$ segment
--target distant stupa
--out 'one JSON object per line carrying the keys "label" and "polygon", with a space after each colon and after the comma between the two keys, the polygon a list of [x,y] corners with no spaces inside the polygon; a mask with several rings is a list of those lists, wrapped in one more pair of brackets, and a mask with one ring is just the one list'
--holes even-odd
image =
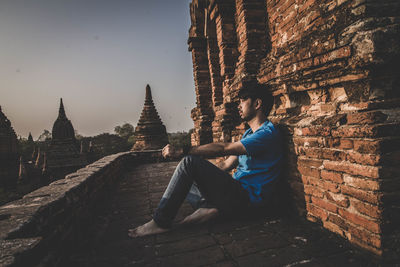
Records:
{"label": "distant stupa", "polygon": [[54,123],[53,125],[52,132],[52,139],[55,140],[70,140],[75,141],[75,134],[74,129],[71,122],[66,116],[62,98],[60,100],[59,114],[58,117]]}
{"label": "distant stupa", "polygon": [[67,174],[73,172],[88,164],[85,158],[80,154],[79,147],[71,121],[67,118],[64,107],[63,102],[61,97],[60,102],[59,113],[57,118],[53,125],[52,132],[52,139],[46,154],[46,169],[53,180],[61,179]]}
{"label": "distant stupa", "polygon": [[16,185],[18,177],[19,167],[19,161],[17,151],[17,138],[14,130],[11,125],[11,123],[2,111],[1,106],[0,107],[0,187],[12,187]]}
{"label": "distant stupa", "polygon": [[134,151],[139,151],[160,149],[164,147],[168,142],[168,138],[167,134],[166,129],[161,120],[154,105],[152,98],[151,89],[148,84],[146,87],[146,93],[144,106],[138,123],[135,129],[135,139],[136,141],[132,149]]}

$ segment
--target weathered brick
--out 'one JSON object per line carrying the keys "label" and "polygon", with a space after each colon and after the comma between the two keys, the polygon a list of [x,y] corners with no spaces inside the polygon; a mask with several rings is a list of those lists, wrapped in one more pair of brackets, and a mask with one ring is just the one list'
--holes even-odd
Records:
{"label": "weathered brick", "polygon": [[355,199],[351,199],[351,206],[352,206],[360,213],[376,219],[380,219],[382,214],[382,212],[378,206],[369,204]]}
{"label": "weathered brick", "polygon": [[324,168],[329,170],[345,172],[346,173],[354,175],[358,175],[373,178],[379,178],[379,172],[380,168],[378,167],[368,166],[357,164],[355,164],[343,161],[341,162],[331,161],[325,160],[323,163]]}
{"label": "weathered brick", "polygon": [[327,228],[329,230],[342,236],[344,236],[344,230],[336,224],[329,221],[323,221],[322,224],[323,222],[323,227]]}
{"label": "weathered brick", "polygon": [[325,138],[325,146],[331,148],[337,148],[340,144],[340,138],[336,138],[329,137]]}
{"label": "weathered brick", "polygon": [[323,190],[317,187],[310,185],[304,185],[304,192],[305,194],[317,197],[323,198],[325,193]]}
{"label": "weathered brick", "polygon": [[365,178],[356,177],[346,174],[344,174],[343,177],[345,184],[353,187],[363,189],[369,191],[375,191],[380,189],[380,186],[378,181],[374,179],[374,180],[369,179],[364,177]]}
{"label": "weathered brick", "polygon": [[302,166],[300,165],[298,168],[299,171],[302,175],[315,177],[318,178],[320,177],[320,170],[315,168],[313,168]]}
{"label": "weathered brick", "polygon": [[350,0],[337,0],[337,6],[339,6],[348,1]]}
{"label": "weathered brick", "polygon": [[340,128],[332,130],[332,136],[335,137],[344,137],[348,138],[365,137],[373,137],[377,136],[377,127],[375,126],[351,126],[344,125],[346,126],[341,126]]}
{"label": "weathered brick", "polygon": [[326,194],[325,194],[327,199],[339,206],[347,208],[348,207],[350,202],[349,201],[348,197],[343,195],[344,194],[338,194],[331,192],[326,192]]}
{"label": "weathered brick", "polygon": [[362,124],[360,125],[368,124],[379,123],[383,122],[387,119],[387,115],[383,113],[380,111],[372,111],[370,112],[363,112],[353,113],[347,114],[347,123],[350,124]]}
{"label": "weathered brick", "polygon": [[372,245],[377,248],[381,247],[382,243],[380,235],[369,232],[362,228],[348,224],[347,226],[348,232],[351,234],[350,241],[352,237],[355,237],[363,241],[367,244]]}
{"label": "weathered brick", "polygon": [[296,145],[298,145],[306,147],[318,147],[320,142],[319,139],[321,138],[317,137],[295,137],[294,136],[293,141]]}
{"label": "weathered brick", "polygon": [[369,137],[367,138],[381,137],[394,136],[398,136],[400,131],[400,127],[398,123],[393,123],[389,124],[368,125],[360,126],[343,126],[336,129],[332,129],[331,133],[333,137],[335,137],[358,138]]}
{"label": "weathered brick", "polygon": [[374,154],[380,151],[380,145],[378,141],[377,140],[373,140],[357,139],[353,141],[353,150],[359,153]]}
{"label": "weathered brick", "polygon": [[335,224],[341,228],[345,230],[347,230],[348,225],[344,219],[338,215],[336,214],[332,214],[331,212],[328,217],[328,221],[329,221]]}
{"label": "weathered brick", "polygon": [[301,179],[303,183],[303,185],[308,185],[309,183],[309,181],[311,177],[305,175],[301,175]]}
{"label": "weathered brick", "polygon": [[[351,51],[349,47],[341,47],[341,48],[329,52],[323,55],[314,58],[314,65],[318,65],[327,63],[327,62],[342,58],[344,58],[350,56]],[[332,79],[321,84],[323,86],[327,84],[332,84],[336,83],[363,78],[366,76],[364,74],[360,74],[354,75],[355,74],[351,74],[345,76]]]}
{"label": "weathered brick", "polygon": [[366,140],[360,139],[362,140],[354,140],[353,142],[354,146],[354,150],[360,153],[373,154],[379,153],[382,147],[382,140]]}
{"label": "weathered brick", "polygon": [[339,184],[343,182],[342,174],[337,172],[324,170],[321,170],[321,178],[337,183],[339,183]]}
{"label": "weathered brick", "polygon": [[346,158],[349,162],[367,165],[371,165],[373,166],[378,165],[382,163],[382,160],[380,155],[372,154],[362,154],[357,152],[351,151],[349,151]]}
{"label": "weathered brick", "polygon": [[327,159],[334,161],[342,161],[347,159],[347,155],[345,151],[334,149],[322,149],[322,158]]}
{"label": "weathered brick", "polygon": [[321,180],[320,184],[319,185],[321,188],[331,192],[336,192],[334,193],[340,192],[340,188],[338,184],[336,183],[335,183],[328,181]]}
{"label": "weathered brick", "polygon": [[368,202],[372,204],[378,205],[380,203],[381,199],[382,198],[381,193],[377,192],[366,191],[364,190],[345,185],[341,185],[341,191],[342,193],[360,200]]}
{"label": "weathered brick", "polygon": [[338,212],[338,207],[335,205],[323,199],[316,197],[311,197],[312,203],[319,207],[331,212],[336,213]]}
{"label": "weathered brick", "polygon": [[323,209],[318,207],[318,206],[311,204],[313,203],[308,203],[307,205],[307,209],[308,213],[316,217],[322,219],[320,220],[326,221],[328,217],[328,213],[327,211]]}
{"label": "weathered brick", "polygon": [[[345,82],[358,80],[363,79],[364,79],[368,76],[365,74],[349,74],[339,77],[326,80],[318,82],[322,86],[332,85]],[[319,62],[314,61],[314,64],[319,63]]]}
{"label": "weathered brick", "polygon": [[366,229],[374,233],[379,233],[381,232],[381,228],[379,222],[364,217],[348,211],[340,207],[339,211],[339,215],[344,218],[357,225],[361,226]]}
{"label": "weathered brick", "polygon": [[331,130],[330,127],[316,126],[312,126],[314,127],[308,127],[302,128],[301,135],[306,136],[328,136],[331,134]]}
{"label": "weathered brick", "polygon": [[323,154],[323,150],[320,148],[311,148],[299,147],[299,153],[300,155],[304,155],[310,158],[321,158]]}
{"label": "weathered brick", "polygon": [[303,166],[313,168],[317,168],[321,166],[322,164],[322,160],[318,159],[307,158],[303,157],[299,157],[298,160],[298,164],[299,166]]}
{"label": "weathered brick", "polygon": [[353,235],[353,236],[348,232],[345,233],[345,234],[348,240],[352,243],[362,248],[375,254],[375,255],[382,256],[383,253],[382,248],[377,248],[371,244],[368,244],[368,243]]}
{"label": "weathered brick", "polygon": [[320,179],[313,177],[307,177],[308,181],[308,185],[309,184],[317,188],[319,188],[325,191],[336,192],[334,193],[340,192],[340,188],[338,184],[328,181]]}
{"label": "weathered brick", "polygon": [[341,140],[340,138],[340,143],[339,148],[342,149],[352,149],[353,147],[353,141],[349,139],[346,139],[342,138]]}

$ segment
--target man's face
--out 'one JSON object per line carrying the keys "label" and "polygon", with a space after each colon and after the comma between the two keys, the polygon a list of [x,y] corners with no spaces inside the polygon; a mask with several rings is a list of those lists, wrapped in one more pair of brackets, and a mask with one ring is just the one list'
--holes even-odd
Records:
{"label": "man's face", "polygon": [[240,102],[238,107],[240,116],[244,121],[248,121],[255,117],[256,115],[256,110],[254,106],[254,100],[253,102],[251,98],[248,98],[244,99],[240,99]]}

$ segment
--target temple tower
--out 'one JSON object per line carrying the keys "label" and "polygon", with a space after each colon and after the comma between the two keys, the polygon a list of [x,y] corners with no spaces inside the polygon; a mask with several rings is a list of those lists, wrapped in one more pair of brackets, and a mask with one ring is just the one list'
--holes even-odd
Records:
{"label": "temple tower", "polygon": [[154,105],[152,98],[151,89],[149,85],[146,85],[146,93],[144,107],[141,114],[139,121],[135,130],[135,135],[136,141],[132,149],[134,151],[138,151],[160,149],[168,143],[168,138],[167,134],[166,129],[161,120]]}
{"label": "temple tower", "polygon": [[17,181],[19,168],[18,167],[17,142],[17,138],[15,132],[12,127],[11,123],[2,111],[1,106],[0,107],[0,186],[5,187],[11,187],[15,185]]}
{"label": "temple tower", "polygon": [[73,172],[87,164],[85,158],[80,153],[78,144],[75,138],[75,133],[71,121],[67,118],[62,99],[60,99],[59,115],[54,124],[52,130],[52,139],[47,152],[47,170],[51,176],[51,180],[55,180],[63,178],[67,174]]}
{"label": "temple tower", "polygon": [[400,1],[386,1],[330,0],[318,1],[296,0],[279,1],[273,0],[244,0],[218,1],[192,0],[190,6],[191,24],[188,43],[192,55],[196,105],[191,114],[194,121],[193,145],[215,142],[239,141],[247,126],[237,115],[238,91],[256,81],[269,86],[274,98],[274,106],[268,118],[281,130],[285,146],[285,167],[281,176],[292,194],[280,194],[282,201],[292,198],[297,211],[309,220],[320,224],[327,229],[346,238],[351,242],[386,258],[399,259],[400,221],[400,181],[399,177],[400,135],[400,22],[399,17]]}

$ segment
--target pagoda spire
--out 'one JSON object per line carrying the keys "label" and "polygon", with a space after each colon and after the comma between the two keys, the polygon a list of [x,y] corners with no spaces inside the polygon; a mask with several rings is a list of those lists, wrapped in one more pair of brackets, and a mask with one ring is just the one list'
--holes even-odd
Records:
{"label": "pagoda spire", "polygon": [[145,102],[150,103],[148,104],[153,103],[151,89],[149,85],[150,84],[147,84],[146,89]]}
{"label": "pagoda spire", "polygon": [[66,118],[65,110],[64,107],[62,98],[60,98],[60,102],[59,113],[58,118],[62,119],[65,118]]}
{"label": "pagoda spire", "polygon": [[53,125],[52,132],[52,138],[50,143],[46,149],[46,155],[43,164],[39,165],[42,166],[42,174],[48,175],[47,179],[50,181],[57,180],[65,177],[66,174],[73,172],[87,164],[86,160],[79,152],[79,142],[76,140],[74,128],[70,120],[67,118],[62,98],[60,98],[59,114]]}
{"label": "pagoda spire", "polygon": [[160,149],[168,143],[168,138],[165,127],[162,122],[155,107],[152,97],[151,88],[147,83],[146,90],[145,101],[143,109],[136,128],[135,129],[135,135],[136,141],[132,149],[133,151],[149,150]]}
{"label": "pagoda spire", "polygon": [[53,125],[52,134],[52,140],[61,140],[70,139],[75,140],[75,132],[71,122],[67,117],[65,111],[62,98],[60,98],[60,102],[58,118],[56,120]]}
{"label": "pagoda spire", "polygon": [[28,142],[33,142],[33,138],[31,134],[31,132],[29,132],[28,138]]}

